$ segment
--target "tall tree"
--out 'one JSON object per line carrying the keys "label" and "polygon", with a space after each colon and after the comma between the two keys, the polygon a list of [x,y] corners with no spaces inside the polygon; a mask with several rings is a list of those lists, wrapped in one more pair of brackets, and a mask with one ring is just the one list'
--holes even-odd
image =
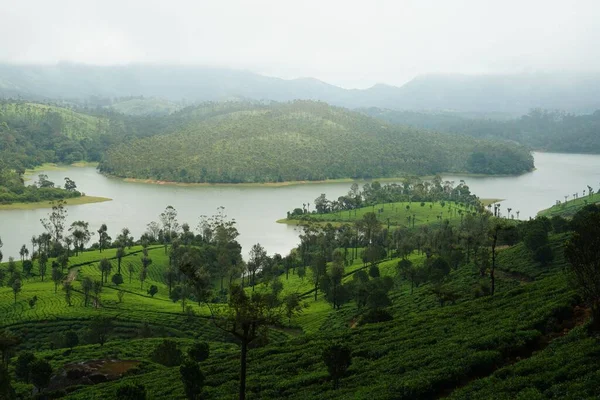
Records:
{"label": "tall tree", "polygon": [[256,281],[256,272],[264,267],[267,255],[265,249],[258,243],[253,245],[249,253],[250,257],[248,263],[248,269],[250,274],[251,280],[251,284],[254,292]]}
{"label": "tall tree", "polygon": [[269,294],[255,292],[250,295],[245,292],[240,286],[235,285],[230,288],[230,296],[227,309],[221,313],[213,311],[213,321],[218,328],[234,336],[241,343],[239,399],[244,400],[246,392],[247,356],[248,349],[248,345],[262,335],[267,335],[267,331],[266,327],[280,321],[279,307],[275,308],[270,307],[272,303]]}
{"label": "tall tree", "polygon": [[595,204],[591,204],[580,210],[573,218],[571,222],[571,226],[574,232],[565,245],[565,255],[570,265],[569,271],[573,281],[584,299],[589,305],[592,310],[592,316],[593,320],[592,327],[596,330],[600,330],[600,206]]}
{"label": "tall tree", "polygon": [[177,232],[179,228],[179,224],[177,220],[177,212],[175,208],[170,205],[159,215],[163,228],[163,237],[165,249],[165,253],[167,252],[167,248],[168,244],[172,241],[172,239]]}
{"label": "tall tree", "polygon": [[47,218],[41,219],[41,223],[51,237],[54,243],[59,243],[62,238],[65,227],[65,223],[67,215],[67,211],[65,207],[66,203],[64,200],[58,200],[57,202],[53,202],[52,209],[50,213]]}

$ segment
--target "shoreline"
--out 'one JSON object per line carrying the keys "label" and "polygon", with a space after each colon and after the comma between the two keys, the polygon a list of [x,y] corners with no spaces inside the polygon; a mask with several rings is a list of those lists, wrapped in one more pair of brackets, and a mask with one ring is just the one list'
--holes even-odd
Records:
{"label": "shoreline", "polygon": [[[400,182],[407,176],[364,179],[342,178],[337,179],[317,180],[288,181],[278,182],[253,182],[231,183],[219,183],[199,182],[191,183],[151,179],[131,178],[126,178],[104,173],[100,173],[109,178],[118,179],[130,183],[137,183],[157,185],[175,186],[186,187],[282,187],[313,184],[350,183],[369,183],[377,181],[381,183]],[[493,177],[503,177],[520,176],[518,175],[496,175],[474,174],[444,173],[440,176],[447,175],[453,175],[466,178]],[[422,180],[430,180],[435,176],[431,175],[417,177]]]}
{"label": "shoreline", "polygon": [[[0,204],[0,211],[9,210],[29,210],[38,209],[51,208],[52,206],[51,202],[47,200],[43,201],[22,203]],[[89,204],[103,202],[112,201],[112,199],[104,197],[92,196],[82,196],[74,198],[64,199],[67,206]]]}

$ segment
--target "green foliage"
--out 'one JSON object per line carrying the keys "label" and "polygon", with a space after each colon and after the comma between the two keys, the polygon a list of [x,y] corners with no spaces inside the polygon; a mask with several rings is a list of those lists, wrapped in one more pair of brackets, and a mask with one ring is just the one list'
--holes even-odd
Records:
{"label": "green foliage", "polygon": [[123,284],[124,281],[122,275],[120,274],[114,274],[111,279],[112,283],[117,286]]}
{"label": "green foliage", "polygon": [[74,331],[70,330],[65,333],[64,342],[65,346],[71,349],[79,344],[79,337],[77,333]]}
{"label": "green foliage", "polygon": [[151,357],[154,362],[161,364],[168,367],[172,367],[180,364],[183,358],[182,353],[178,346],[176,342],[166,339],[156,347]]}
{"label": "green foliage", "polygon": [[195,400],[200,398],[204,384],[205,379],[203,374],[199,366],[196,362],[190,360],[186,360],[180,367],[180,373],[187,399],[191,400]]}
{"label": "green foliage", "polygon": [[116,397],[120,400],[146,400],[147,394],[145,386],[141,384],[132,383],[128,383],[122,385],[117,388],[116,393]]}
{"label": "green foliage", "polygon": [[206,342],[195,342],[188,350],[188,356],[193,360],[197,362],[201,362],[206,360],[209,356],[210,352],[209,344]]}
{"label": "green foliage", "polygon": [[364,110],[367,114],[372,115],[387,121],[403,125],[408,125],[453,134],[466,135],[478,138],[491,138],[517,142],[532,148],[546,151],[584,153],[600,153],[600,141],[596,133],[600,124],[600,112],[596,111],[592,114],[582,115],[568,114],[563,111],[534,109],[519,118],[506,120],[483,118],[462,118],[456,114],[432,113],[422,113],[406,111],[383,110],[375,108]]}
{"label": "green foliage", "polygon": [[348,346],[339,344],[333,344],[328,346],[323,350],[322,357],[330,376],[333,381],[335,390],[339,387],[339,381],[346,373],[352,362],[352,351]]}
{"label": "green foliage", "polygon": [[30,352],[23,352],[19,354],[19,355],[16,361],[15,368],[15,375],[17,379],[21,380],[26,383],[30,383],[32,365],[36,359],[35,355]]}
{"label": "green foliage", "polygon": [[164,134],[136,140],[109,148],[100,167],[101,171],[122,177],[188,182],[270,182],[399,176],[403,174],[428,175],[447,171],[468,172],[469,167],[466,161],[473,152],[500,159],[485,172],[496,173],[522,173],[533,168],[533,161],[526,149],[512,144],[474,140],[466,137],[450,137],[433,133],[391,126],[361,114],[311,101],[296,102],[269,105],[239,104],[223,105],[224,111],[214,117],[206,117],[205,106],[188,109],[174,115],[182,121]]}
{"label": "green foliage", "polygon": [[48,386],[53,370],[51,366],[48,361],[41,359],[37,359],[31,363],[30,368],[30,377],[33,384],[40,390],[42,390]]}

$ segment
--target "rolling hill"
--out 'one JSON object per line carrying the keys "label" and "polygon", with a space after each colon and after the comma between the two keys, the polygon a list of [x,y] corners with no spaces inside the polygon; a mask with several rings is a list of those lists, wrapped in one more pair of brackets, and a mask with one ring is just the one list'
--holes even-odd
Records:
{"label": "rolling hill", "polygon": [[122,143],[109,148],[99,168],[102,172],[121,177],[186,182],[232,183],[251,182],[270,182],[359,178],[395,177],[407,174],[428,175],[443,172],[462,172],[496,174],[519,174],[533,169],[533,160],[527,149],[518,145],[458,136],[451,136],[391,125],[359,113],[308,100],[267,105],[254,103],[233,103],[189,108],[170,117],[174,121],[173,128],[155,136]]}
{"label": "rolling hill", "polygon": [[285,80],[261,75],[247,71],[196,66],[150,65],[137,64],[121,66],[98,66],[67,63],[61,63],[54,65],[22,65],[0,64],[0,97],[19,97],[32,100],[69,99],[96,105],[105,105],[110,99],[131,96],[157,97],[176,102],[185,99],[192,102],[243,99],[287,101],[298,99],[317,100],[348,108],[367,107],[418,110],[448,110],[466,112],[501,112],[520,115],[534,108],[560,109],[572,112],[592,112],[600,107],[600,78],[597,74],[537,73],[506,75],[475,75],[443,74],[419,76],[400,87],[378,84],[363,90],[342,88],[311,78]]}

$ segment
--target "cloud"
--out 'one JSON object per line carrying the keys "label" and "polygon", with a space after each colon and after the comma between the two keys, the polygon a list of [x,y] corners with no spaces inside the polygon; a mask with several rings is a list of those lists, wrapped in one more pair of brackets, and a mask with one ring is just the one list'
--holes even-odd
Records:
{"label": "cloud", "polygon": [[47,63],[70,61],[98,64],[150,63],[197,64],[248,69],[285,78],[311,76],[348,87],[363,87],[378,82],[401,84],[416,75],[435,72],[496,73],[547,70],[600,70],[600,58],[595,48],[600,38],[600,29],[596,23],[600,15],[600,2],[589,0],[568,1],[512,0],[497,2],[481,0],[349,1],[327,0],[283,1],[252,0],[187,1],[121,0],[54,0],[0,0],[3,13],[0,28],[0,61]]}

